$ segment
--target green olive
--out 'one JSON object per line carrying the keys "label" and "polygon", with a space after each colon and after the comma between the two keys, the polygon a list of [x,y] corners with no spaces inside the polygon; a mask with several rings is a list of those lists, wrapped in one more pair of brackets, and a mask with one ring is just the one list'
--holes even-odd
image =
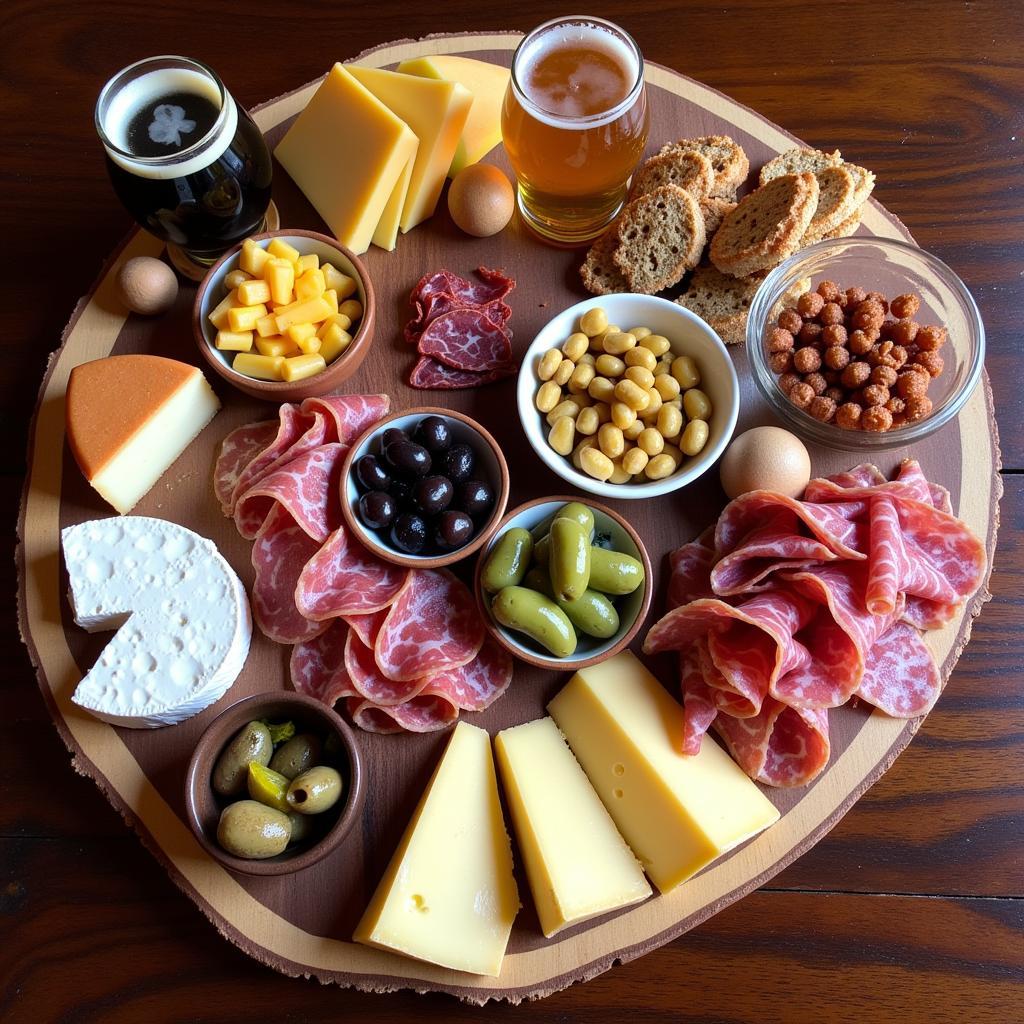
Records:
{"label": "green olive", "polygon": [[317,832],[316,820],[314,816],[291,812],[287,815],[291,825],[291,832],[290,845],[295,845],[306,842]]}
{"label": "green olive", "polygon": [[579,502],[571,502],[562,506],[555,514],[554,519],[565,518],[578,522],[587,532],[588,538],[593,538],[595,527],[594,515],[590,508]]}
{"label": "green olive", "polygon": [[507,586],[519,585],[529,566],[533,549],[533,541],[528,531],[521,528],[510,528],[500,537],[488,557],[481,574],[481,582],[486,592],[495,593]]}
{"label": "green olive", "polygon": [[577,641],[576,635],[570,620],[557,604],[540,593],[523,587],[516,586],[503,589],[495,598],[491,607],[495,619],[501,624],[515,631],[525,633],[557,657],[568,657],[575,652]]}
{"label": "green olive", "polygon": [[284,775],[252,761],[248,767],[248,778],[247,783],[248,793],[250,798],[284,813],[288,813],[290,809],[286,797],[289,781]]}
{"label": "green olive", "polygon": [[218,843],[227,852],[238,857],[248,859],[264,859],[278,855],[284,851],[291,836],[291,825],[288,815],[254,800],[240,800],[225,807],[221,814],[217,830]]}
{"label": "green olive", "polygon": [[322,752],[322,744],[317,736],[307,733],[301,733],[291,738],[276,750],[269,763],[269,767],[289,780],[293,780],[300,774],[320,761]]}
{"label": "green olive", "polygon": [[324,765],[319,765],[307,770],[293,780],[287,792],[287,801],[293,810],[306,815],[318,814],[328,810],[336,804],[342,795],[343,785],[341,776],[337,770]]}
{"label": "green olive", "polygon": [[547,566],[549,561],[550,551],[550,536],[548,532],[539,537],[534,540],[533,555],[533,564],[540,566]]}
{"label": "green olive", "polygon": [[591,547],[589,531],[576,520],[565,518],[556,518],[551,522],[549,572],[556,596],[564,600],[574,600],[580,597],[588,587],[591,570]]}
{"label": "green olive", "polygon": [[245,790],[248,777],[248,766],[252,761],[267,767],[273,754],[273,745],[269,728],[263,722],[253,721],[245,726],[222,751],[215,764],[212,777],[214,791],[223,796],[237,796]]}
{"label": "green olive", "polygon": [[606,594],[621,595],[632,593],[644,582],[644,566],[638,559],[623,553],[594,546],[591,550],[591,568],[589,584],[591,588]]}
{"label": "green olive", "polygon": [[547,572],[538,566],[528,573],[523,582],[524,586],[553,598],[578,632],[600,639],[607,639],[618,632],[620,623],[619,617],[614,605],[605,595],[588,588],[581,597],[573,601],[563,601],[555,597]]}

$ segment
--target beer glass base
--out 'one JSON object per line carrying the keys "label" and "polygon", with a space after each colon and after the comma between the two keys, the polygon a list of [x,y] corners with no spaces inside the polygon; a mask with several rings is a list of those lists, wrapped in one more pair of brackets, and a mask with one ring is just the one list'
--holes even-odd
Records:
{"label": "beer glass base", "polygon": [[523,223],[535,234],[546,242],[565,248],[578,248],[588,244],[601,235],[615,221],[625,204],[625,188],[621,197],[610,208],[606,207],[596,216],[591,213],[577,218],[566,218],[563,210],[559,220],[546,218],[532,210],[520,184],[517,190],[516,200],[518,210]]}
{"label": "beer glass base", "polygon": [[[197,255],[176,244],[167,243],[167,251],[171,263],[180,274],[190,280],[202,281],[213,264],[219,259],[221,254],[217,254],[211,257]],[[271,200],[261,225],[254,230],[253,234],[280,230],[280,215],[275,203]]]}

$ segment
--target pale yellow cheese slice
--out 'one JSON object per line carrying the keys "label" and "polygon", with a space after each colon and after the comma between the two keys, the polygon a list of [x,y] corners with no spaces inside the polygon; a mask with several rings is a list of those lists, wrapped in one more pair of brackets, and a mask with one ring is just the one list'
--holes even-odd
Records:
{"label": "pale yellow cheese slice", "polygon": [[409,126],[420,140],[400,221],[401,231],[406,232],[433,214],[469,114],[474,99],[468,90],[456,82],[436,80],[379,69],[352,66],[348,69],[354,77]]}
{"label": "pale yellow cheese slice", "polygon": [[358,942],[457,970],[488,976],[498,976],[519,901],[512,869],[511,848],[501,812],[489,735],[483,730],[460,721],[453,732],[443,756],[370,903],[353,935]]}
{"label": "pale yellow cheese slice", "polygon": [[341,243],[360,255],[368,248],[395,187],[410,160],[414,158],[419,142],[413,131],[385,105],[356,80],[342,64],[335,64],[275,150],[276,156]]}
{"label": "pale yellow cheese slice", "polygon": [[682,755],[683,709],[628,650],[603,663],[579,670],[547,707],[619,829],[657,887],[666,893],[723,854],[779,819],[778,810],[719,745],[706,736],[697,755]]}
{"label": "pale yellow cheese slice", "polygon": [[372,237],[372,243],[387,251],[393,251],[396,245],[399,228],[415,160],[411,158],[407,163],[394,187]]}

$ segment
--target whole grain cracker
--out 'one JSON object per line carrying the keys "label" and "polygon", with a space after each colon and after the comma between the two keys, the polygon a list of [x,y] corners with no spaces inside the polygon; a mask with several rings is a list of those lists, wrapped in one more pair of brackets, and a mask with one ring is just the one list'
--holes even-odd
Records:
{"label": "whole grain cracker", "polygon": [[672,150],[652,157],[645,161],[634,175],[630,198],[635,199],[647,194],[666,184],[673,184],[689,192],[698,200],[702,200],[710,194],[715,178],[715,173],[710,160],[702,154],[695,151]]}

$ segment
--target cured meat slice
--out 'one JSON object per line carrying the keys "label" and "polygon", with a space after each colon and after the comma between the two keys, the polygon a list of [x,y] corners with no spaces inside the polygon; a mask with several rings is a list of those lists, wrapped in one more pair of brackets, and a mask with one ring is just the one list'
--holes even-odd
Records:
{"label": "cured meat slice", "polygon": [[477,656],[470,663],[430,677],[425,692],[446,695],[454,705],[461,710],[476,712],[486,709],[506,691],[513,677],[513,661],[511,655],[492,638],[487,636]]}
{"label": "cured meat slice", "polygon": [[302,413],[298,407],[287,403],[279,407],[279,421],[277,431],[272,441],[250,460],[238,476],[231,497],[232,512],[242,494],[257,483],[274,467],[280,464],[280,459],[303,435],[313,424],[313,418]]}
{"label": "cured meat slice", "polygon": [[423,390],[445,390],[473,388],[489,384],[505,378],[515,373],[517,368],[514,364],[509,364],[481,373],[452,368],[428,356],[421,356],[410,373],[409,383],[411,387]]}
{"label": "cured meat slice", "polygon": [[932,654],[917,631],[906,623],[897,623],[877,641],[871,649],[857,695],[895,718],[910,718],[925,714],[932,708],[941,691],[941,679]]}
{"label": "cured meat slice", "polygon": [[393,717],[383,709],[360,697],[356,696],[348,699],[346,704],[350,717],[356,726],[368,732],[382,734],[394,734],[404,732],[403,727],[396,722]]}
{"label": "cured meat slice", "polygon": [[389,605],[376,612],[365,614],[343,616],[344,620],[355,632],[364,645],[372,649],[375,644],[376,638],[387,615]]}
{"label": "cured meat slice", "polygon": [[470,309],[455,309],[432,320],[421,334],[418,345],[419,353],[431,357],[453,368],[482,373],[506,367],[512,362],[512,348],[505,328],[496,324],[483,311]]}
{"label": "cured meat slice", "polygon": [[294,600],[295,586],[301,569],[319,548],[319,544],[298,526],[283,506],[275,504],[257,533],[251,554],[255,577],[252,593],[252,605],[256,624],[269,639],[286,644],[295,644],[312,639],[327,628],[328,623],[310,621],[299,613]]}
{"label": "cured meat slice", "polygon": [[353,629],[349,630],[345,641],[344,662],[350,680],[358,695],[380,706],[394,706],[409,700],[421,691],[430,680],[425,678],[404,682],[396,682],[385,677],[376,665],[373,649],[363,644]]}
{"label": "cured meat slice", "polygon": [[306,398],[301,405],[302,411],[308,414],[321,413],[328,424],[327,440],[350,445],[364,432],[387,415],[390,409],[390,397],[382,394],[352,395],[334,395]]}
{"label": "cured meat slice", "polygon": [[303,567],[295,591],[295,604],[305,616],[316,621],[343,615],[362,615],[378,611],[390,605],[409,578],[409,570],[384,561],[363,547],[343,526],[339,526]]}
{"label": "cured meat slice", "polygon": [[958,611],[959,605],[940,603],[917,597],[907,597],[903,620],[909,624],[923,630],[929,630],[938,629],[952,621]]}
{"label": "cured meat slice", "polygon": [[446,292],[431,293],[422,303],[416,302],[417,317],[405,325],[404,334],[406,341],[410,344],[417,344],[425,328],[438,317],[458,309],[474,308],[487,315],[490,320],[499,327],[503,327],[510,319],[512,310],[503,300],[497,299],[475,307],[469,307],[451,294]]}
{"label": "cured meat slice", "polygon": [[214,468],[214,491],[225,516],[231,516],[233,509],[232,496],[239,477],[252,460],[276,438],[279,426],[278,419],[243,425],[230,433],[223,439]]}
{"label": "cured meat slice", "polygon": [[679,654],[681,690],[684,710],[684,728],[681,747],[681,752],[692,757],[699,753],[703,737],[718,714],[718,710],[713,695],[704,678],[696,648],[692,647]]}
{"label": "cured meat slice", "polygon": [[475,272],[482,279],[478,282],[471,282],[448,270],[444,269],[423,275],[411,294],[411,302],[422,301],[433,293],[441,292],[450,294],[464,305],[479,306],[492,301],[504,299],[515,287],[515,280],[499,272],[482,266]]}
{"label": "cured meat slice", "polygon": [[909,570],[898,514],[894,503],[888,496],[880,495],[872,500],[870,511],[870,542],[871,546],[865,605],[873,615],[890,615],[895,609],[902,582]]}
{"label": "cured meat slice", "polygon": [[339,479],[344,457],[348,449],[344,444],[333,443],[323,445],[276,469],[238,499],[235,509],[235,522],[242,536],[250,539],[254,537],[276,502],[285,507],[295,521],[313,539],[322,543],[341,522]]}
{"label": "cured meat slice", "polygon": [[344,661],[345,643],[348,630],[343,620],[334,620],[324,632],[309,640],[300,642],[293,647],[289,662],[290,676],[295,691],[313,697],[331,708],[339,699],[358,695],[347,673]]}
{"label": "cured meat slice", "polygon": [[407,681],[459,667],[473,660],[483,645],[484,627],[468,587],[446,570],[412,570],[410,584],[396,597],[374,645],[377,664],[383,674],[396,681]]}
{"label": "cured meat slice", "polygon": [[715,559],[715,552],[712,545],[713,531],[709,530],[704,532],[698,539],[675,550],[669,554],[670,570],[670,577],[667,597],[669,609],[682,605],[690,601],[713,596],[710,579],[711,569]]}
{"label": "cured meat slice", "polygon": [[422,733],[438,731],[450,727],[458,718],[459,710],[444,695],[421,693],[403,704],[392,706],[378,706],[369,701],[349,700],[349,711],[354,723],[366,731],[382,733],[395,733],[405,731]]}
{"label": "cured meat slice", "polygon": [[807,709],[797,710],[769,697],[757,717],[741,719],[719,714],[712,726],[723,739],[731,754],[750,777],[763,783],[778,787],[793,787],[805,785],[816,777],[828,763],[830,752],[827,715],[826,711]]}

